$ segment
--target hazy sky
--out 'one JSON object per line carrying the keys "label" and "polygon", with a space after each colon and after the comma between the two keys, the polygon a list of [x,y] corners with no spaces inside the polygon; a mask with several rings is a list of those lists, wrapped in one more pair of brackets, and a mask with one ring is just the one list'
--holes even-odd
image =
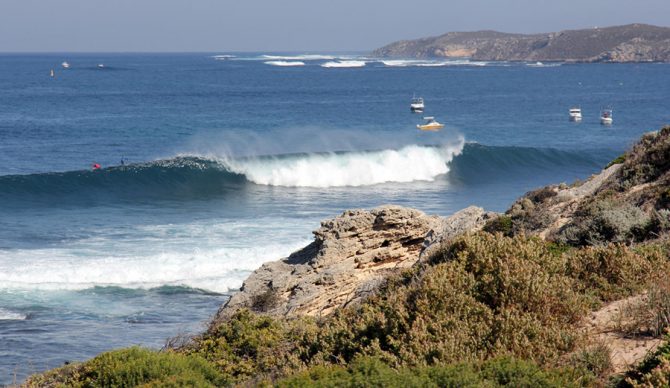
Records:
{"label": "hazy sky", "polygon": [[395,40],[437,35],[450,31],[493,29],[508,32],[548,32],[557,30],[623,24],[637,22],[669,26],[670,0],[380,0],[91,0],[0,0],[0,51],[215,51],[367,51]]}

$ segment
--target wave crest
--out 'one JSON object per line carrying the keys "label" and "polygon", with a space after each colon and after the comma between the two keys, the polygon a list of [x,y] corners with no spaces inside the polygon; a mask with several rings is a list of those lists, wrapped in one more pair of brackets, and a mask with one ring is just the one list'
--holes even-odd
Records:
{"label": "wave crest", "polygon": [[245,176],[249,181],[263,185],[291,187],[330,187],[361,186],[385,183],[399,183],[417,181],[432,181],[438,176],[449,172],[448,163],[461,152],[464,144],[462,138],[457,144],[437,147],[410,145],[397,150],[297,155],[266,159],[267,158],[224,162],[230,171]]}
{"label": "wave crest", "polygon": [[304,66],[306,62],[298,61],[268,61],[263,63],[274,66],[286,67],[289,67]]}
{"label": "wave crest", "polygon": [[367,63],[364,61],[351,60],[349,61],[332,61],[321,64],[321,67],[328,68],[355,68],[364,67]]}

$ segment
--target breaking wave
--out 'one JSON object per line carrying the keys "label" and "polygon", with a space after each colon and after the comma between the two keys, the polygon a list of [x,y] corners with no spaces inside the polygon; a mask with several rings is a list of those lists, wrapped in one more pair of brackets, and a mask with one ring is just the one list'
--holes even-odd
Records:
{"label": "breaking wave", "polygon": [[418,60],[408,59],[406,60],[384,60],[380,61],[384,66],[391,67],[434,67],[457,66],[486,66],[490,64],[489,62],[480,61],[460,60]]}
{"label": "breaking wave", "polygon": [[335,56],[327,55],[321,55],[305,54],[303,55],[282,56],[272,55],[262,55],[261,58],[268,60],[291,61],[299,61],[322,60],[332,60],[336,58]]}
{"label": "breaking wave", "polygon": [[27,318],[26,315],[14,312],[0,307],[0,321],[5,320],[24,320]]}
{"label": "breaking wave", "polygon": [[249,181],[264,185],[291,187],[329,187],[362,186],[393,182],[431,181],[449,171],[448,163],[462,151],[463,141],[454,146],[433,147],[410,145],[397,150],[388,150],[363,152],[323,153],[284,156],[277,158],[264,158],[225,162],[231,171],[245,176]]}
{"label": "breaking wave", "polygon": [[283,187],[309,187],[316,188],[364,186],[387,183],[403,183],[419,181],[433,181],[448,173],[450,178],[465,181],[491,179],[528,173],[528,169],[546,170],[591,167],[596,171],[609,156],[590,152],[520,147],[495,147],[467,143],[462,138],[453,144],[437,146],[409,145],[396,149],[360,151],[304,153],[234,158],[214,156],[181,156],[157,161],[105,168],[95,171],[86,170],[22,175],[0,175],[0,204],[20,204],[30,200],[41,201],[50,206],[57,200],[79,204],[113,200],[144,201],[156,199],[184,200],[244,191],[248,184]]}
{"label": "breaking wave", "polygon": [[304,66],[306,62],[298,61],[266,61],[265,64],[275,66],[285,67],[289,67]]}
{"label": "breaking wave", "polygon": [[350,60],[348,61],[332,61],[321,64],[322,67],[327,68],[358,68],[363,67],[366,65],[366,61]]}

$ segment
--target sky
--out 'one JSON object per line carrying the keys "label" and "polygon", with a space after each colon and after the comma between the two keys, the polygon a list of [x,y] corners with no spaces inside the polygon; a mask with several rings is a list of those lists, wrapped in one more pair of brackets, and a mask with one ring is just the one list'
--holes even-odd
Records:
{"label": "sky", "polygon": [[446,32],[491,29],[507,32],[532,33],[636,23],[670,26],[670,0],[364,0],[0,0],[0,52],[193,52],[282,51],[317,52],[338,51],[368,51],[396,40],[439,35]]}

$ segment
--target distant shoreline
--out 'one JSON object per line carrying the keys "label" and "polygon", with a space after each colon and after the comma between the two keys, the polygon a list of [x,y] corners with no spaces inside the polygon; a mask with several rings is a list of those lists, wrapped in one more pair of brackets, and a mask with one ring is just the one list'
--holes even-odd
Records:
{"label": "distant shoreline", "polygon": [[493,31],[451,32],[435,37],[398,41],[374,50],[371,55],[382,58],[460,58],[467,57],[472,60],[484,61],[531,62],[603,63],[670,63],[670,28],[641,24],[565,31],[541,34],[518,34]]}

